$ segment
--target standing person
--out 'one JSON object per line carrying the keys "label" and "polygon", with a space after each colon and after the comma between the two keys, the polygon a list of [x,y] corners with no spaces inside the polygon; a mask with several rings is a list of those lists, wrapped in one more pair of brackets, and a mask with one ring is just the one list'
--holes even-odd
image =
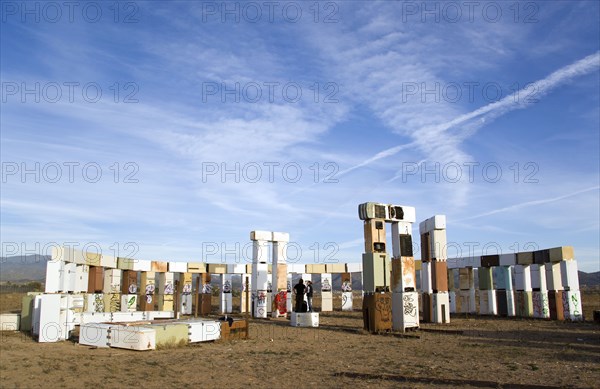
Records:
{"label": "standing person", "polygon": [[294,287],[294,292],[296,296],[295,301],[295,312],[302,312],[302,306],[304,299],[304,295],[306,288],[303,282],[303,278],[300,278],[299,282]]}
{"label": "standing person", "polygon": [[313,287],[312,281],[307,281],[306,292],[307,297],[308,311],[311,312],[313,311],[312,307]]}

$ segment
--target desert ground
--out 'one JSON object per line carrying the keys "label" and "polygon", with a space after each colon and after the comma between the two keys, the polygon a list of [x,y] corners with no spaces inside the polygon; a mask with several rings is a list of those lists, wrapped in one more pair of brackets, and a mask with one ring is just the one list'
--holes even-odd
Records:
{"label": "desert ground", "polygon": [[[373,335],[362,331],[361,299],[355,298],[355,312],[333,312],[320,314],[320,328],[291,328],[287,319],[250,320],[250,339],[235,340],[189,345],[183,347],[143,352],[114,349],[96,349],[79,345],[74,341],[39,344],[28,335],[16,332],[2,332],[0,346],[0,387],[5,388],[105,388],[144,387],[149,388],[222,387],[231,388],[254,387],[362,387],[391,388],[467,387],[546,388],[559,387],[600,388],[600,325],[591,321],[593,309],[600,309],[600,291],[581,293],[587,322],[578,323],[454,315],[449,325],[422,324],[421,330],[405,334]],[[21,294],[1,294],[0,311],[7,312],[20,310]],[[213,300],[213,310],[217,318],[217,299]]]}

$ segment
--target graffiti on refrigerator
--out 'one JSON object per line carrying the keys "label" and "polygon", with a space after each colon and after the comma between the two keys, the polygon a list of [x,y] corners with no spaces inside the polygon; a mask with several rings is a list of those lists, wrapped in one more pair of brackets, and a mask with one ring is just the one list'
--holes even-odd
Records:
{"label": "graffiti on refrigerator", "polygon": [[351,282],[349,280],[345,280],[342,284],[342,291],[345,292],[351,292],[352,290]]}
{"label": "graffiti on refrigerator", "polygon": [[275,301],[277,309],[280,314],[284,314],[287,313],[287,292],[285,291],[282,291],[278,292],[275,298]]}
{"label": "graffiti on refrigerator", "polygon": [[549,302],[548,295],[546,294],[541,294],[542,314],[545,316],[543,317],[548,317],[549,315]]}
{"label": "graffiti on refrigerator", "polygon": [[153,284],[147,284],[145,290],[145,294],[148,295],[152,295],[154,293],[155,289],[155,285]]}
{"label": "graffiti on refrigerator", "polygon": [[330,292],[332,288],[331,287],[330,279],[328,278],[323,278],[322,283],[322,291],[325,292]]}
{"label": "graffiti on refrigerator", "polygon": [[101,294],[95,294],[94,297],[94,311],[100,313],[100,312],[104,312],[104,302],[103,295]]}
{"label": "graffiti on refrigerator", "polygon": [[407,315],[415,317],[417,314],[417,306],[415,305],[414,296],[411,294],[407,294],[403,296],[403,302],[404,314]]}
{"label": "graffiti on refrigerator", "polygon": [[380,320],[383,322],[388,322],[392,320],[391,315],[392,310],[391,309],[391,298],[387,296],[382,295],[380,299],[379,297],[376,302],[376,310],[379,312],[380,316]]}
{"label": "graffiti on refrigerator", "polygon": [[223,286],[223,293],[231,293],[231,282],[229,280],[225,280]]}
{"label": "graffiti on refrigerator", "polygon": [[579,308],[579,302],[578,298],[576,294],[572,294],[571,297],[571,302],[573,306],[573,311],[572,316],[578,316],[580,315]]}
{"label": "graffiti on refrigerator", "polygon": [[120,295],[116,293],[112,293],[110,294],[109,307],[109,311],[112,312],[118,312],[120,309],[120,303],[121,303],[120,299]]}
{"label": "graffiti on refrigerator", "polygon": [[266,292],[262,291],[259,291],[257,295],[257,301],[259,305],[263,305],[266,304],[267,295]]}
{"label": "graffiti on refrigerator", "polygon": [[128,290],[130,295],[131,294],[136,294],[137,292],[137,285],[135,283],[131,283],[133,284],[130,284]]}
{"label": "graffiti on refrigerator", "polygon": [[353,301],[351,292],[344,292],[342,295],[342,310],[349,309],[353,308],[352,307]]}
{"label": "graffiti on refrigerator", "polygon": [[151,304],[153,301],[153,294],[155,290],[155,285],[153,284],[147,284],[145,290],[146,300],[147,304]]}
{"label": "graffiti on refrigerator", "polygon": [[134,296],[130,296],[130,297],[127,301],[127,308],[128,310],[133,309],[135,309],[136,305],[137,297],[135,294]]}

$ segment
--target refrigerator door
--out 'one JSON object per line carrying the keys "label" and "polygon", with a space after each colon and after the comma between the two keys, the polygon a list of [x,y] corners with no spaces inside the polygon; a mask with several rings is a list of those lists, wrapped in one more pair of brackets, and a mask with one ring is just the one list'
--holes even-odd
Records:
{"label": "refrigerator door", "polygon": [[76,268],[75,292],[87,292],[88,288],[89,272],[89,265],[77,265]]}
{"label": "refrigerator door", "polygon": [[343,292],[342,295],[342,311],[353,311],[353,297],[352,292]]}
{"label": "refrigerator door", "polygon": [[121,295],[121,303],[120,307],[122,312],[133,312],[137,310],[137,297],[139,297],[135,294],[125,294]]}
{"label": "refrigerator door", "polygon": [[61,307],[61,295],[57,294],[49,294],[45,295],[36,296],[36,301],[39,301],[39,319],[37,327],[38,341],[41,342],[56,342],[60,340],[64,340],[66,335],[63,331],[61,324],[60,305]]}
{"label": "refrigerator door", "polygon": [[62,281],[62,292],[74,292],[76,287],[77,264],[73,263],[65,263]]}
{"label": "refrigerator door", "polygon": [[52,260],[47,262],[46,267],[45,290],[46,293],[56,293],[61,291],[63,286],[64,266],[65,262],[57,260]]}

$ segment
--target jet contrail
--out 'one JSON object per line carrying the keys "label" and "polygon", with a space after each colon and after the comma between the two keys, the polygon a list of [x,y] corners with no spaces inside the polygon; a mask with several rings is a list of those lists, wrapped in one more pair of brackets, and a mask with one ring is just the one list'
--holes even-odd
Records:
{"label": "jet contrail", "polygon": [[457,222],[460,221],[470,220],[487,216],[507,211],[509,211],[535,205],[540,205],[558,201],[581,194],[593,191],[600,189],[600,186],[597,186],[585,189],[584,189],[564,195],[556,197],[544,199],[530,201],[522,203],[512,205],[494,210],[490,211],[477,215],[469,217],[456,220]]}
{"label": "jet contrail", "polygon": [[[518,97],[528,95],[532,90],[536,92],[535,97],[538,98],[542,97],[558,86],[576,77],[590,73],[600,67],[600,51],[564,67],[552,73],[547,77],[537,81],[505,97],[498,101],[488,104],[473,111],[459,116],[447,122],[432,126],[427,126],[415,131],[413,137],[417,134],[427,133],[433,130],[440,135],[445,131],[478,117],[481,117],[481,126],[486,122],[485,117],[488,116],[492,119],[516,109],[524,108],[533,103],[533,102]],[[396,146],[379,152],[373,156],[360,163],[340,172],[339,175],[343,175],[357,169],[368,165],[378,160],[394,155],[407,148],[416,145],[425,146],[417,140],[414,142]]]}
{"label": "jet contrail", "polygon": [[399,145],[383,150],[379,152],[373,156],[358,164],[346,169],[339,172],[337,176],[341,176],[346,174],[361,167],[366,166],[381,159],[394,155],[403,150],[411,147],[416,145],[415,141],[407,144]]}
{"label": "jet contrail", "polygon": [[518,98],[529,93],[533,90],[536,98],[541,97],[547,94],[553,89],[563,83],[567,82],[576,77],[590,73],[600,66],[600,51],[578,61],[570,65],[564,67],[554,72],[544,79],[535,82],[505,97],[498,101],[489,104],[471,112],[460,116],[448,122],[434,127],[438,130],[446,130],[456,126],[474,118],[491,113],[496,117],[516,109],[523,108],[533,103],[524,98]]}

